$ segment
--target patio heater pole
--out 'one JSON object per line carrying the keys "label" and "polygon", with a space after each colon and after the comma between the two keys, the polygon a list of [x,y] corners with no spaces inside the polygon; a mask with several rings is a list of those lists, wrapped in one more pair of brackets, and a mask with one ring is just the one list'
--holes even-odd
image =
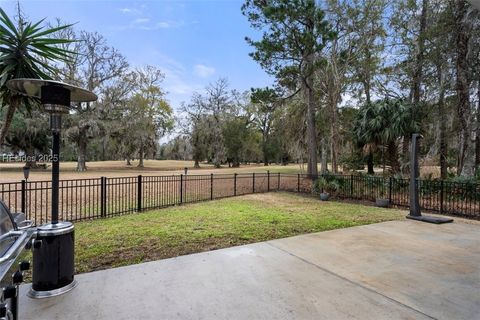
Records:
{"label": "patio heater pole", "polygon": [[58,224],[59,214],[59,182],[60,144],[61,114],[51,114],[50,119],[50,124],[52,132],[52,196],[51,194],[52,202],[52,213],[51,211],[52,223],[53,225]]}
{"label": "patio heater pole", "polygon": [[435,224],[448,223],[453,221],[453,219],[441,217],[429,216],[425,216],[421,214],[421,208],[419,202],[419,176],[420,174],[418,160],[419,144],[419,140],[423,138],[420,134],[414,133],[411,140],[410,167],[411,176],[410,179],[410,211],[406,218]]}
{"label": "patio heater pole", "polygon": [[422,137],[416,133],[412,135],[411,144],[410,178],[410,208],[409,217],[421,217],[421,212],[418,195],[419,191],[418,184],[419,175],[418,156],[418,140]]}
{"label": "patio heater pole", "polygon": [[67,221],[59,221],[59,175],[60,153],[60,138],[62,119],[62,115],[69,113],[71,102],[88,102],[97,100],[97,96],[91,92],[68,84],[55,81],[36,79],[14,79],[7,82],[7,86],[12,92],[39,99],[46,112],[50,114],[50,127],[52,134],[52,149],[51,160],[52,164],[51,217],[51,222],[38,226],[36,233],[37,242],[42,244],[33,248],[33,262],[32,285],[28,295],[33,298],[45,298],[60,295],[73,289],[76,285],[74,278],[74,225]]}

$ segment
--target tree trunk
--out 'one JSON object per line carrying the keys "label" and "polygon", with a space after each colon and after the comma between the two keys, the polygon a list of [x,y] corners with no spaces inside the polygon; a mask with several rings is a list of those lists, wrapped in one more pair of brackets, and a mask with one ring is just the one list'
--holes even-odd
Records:
{"label": "tree trunk", "polygon": [[374,170],[373,153],[372,154],[371,150],[367,156],[367,173],[373,175],[375,173]]}
{"label": "tree trunk", "polygon": [[[370,70],[367,65],[366,69],[365,76],[364,82],[363,80],[364,89],[366,97],[366,103],[369,104],[371,103],[371,75]],[[370,174],[374,174],[373,154],[370,150],[367,156],[367,173]],[[367,46],[366,48],[365,46],[366,53],[365,53],[368,60],[369,60],[371,56],[370,51]]]}
{"label": "tree trunk", "polygon": [[7,110],[5,115],[3,121],[2,127],[0,133],[0,147],[4,144],[8,131],[12,122],[13,117],[16,111],[20,104],[21,99],[17,96],[12,96],[8,104]]}
{"label": "tree trunk", "polygon": [[321,173],[324,174],[328,171],[327,164],[328,166],[328,152],[327,145],[325,141],[325,138],[322,138],[321,143]]}
{"label": "tree trunk", "polygon": [[131,165],[131,160],[129,156],[127,156],[126,160],[126,164],[127,166],[131,166],[132,164]]}
{"label": "tree trunk", "polygon": [[213,114],[214,122],[212,132],[213,136],[216,137],[216,140],[212,147],[213,154],[213,158],[212,160],[215,168],[221,168],[221,164],[226,160],[225,153],[225,143],[221,127],[221,120],[219,114]]}
{"label": "tree trunk", "polygon": [[267,130],[262,130],[262,146],[263,158],[264,166],[268,166],[269,165],[269,161],[267,147]]}
{"label": "tree trunk", "polygon": [[79,136],[77,141],[78,153],[77,166],[76,170],[80,172],[86,171],[87,169],[86,165],[86,161],[87,145],[86,130],[82,128],[80,131]]}
{"label": "tree trunk", "polygon": [[[318,176],[317,157],[317,141],[316,143],[317,135],[315,121],[316,105],[314,91],[314,72],[315,48],[313,46],[307,48],[304,56],[306,64],[303,73],[307,73],[303,75],[302,83],[304,91],[305,99],[307,106],[307,133],[308,155],[307,173],[311,176]],[[313,34],[315,29],[314,21],[315,17],[309,15],[306,22],[306,30],[308,34]]]}
{"label": "tree trunk", "polygon": [[[369,104],[371,103],[371,78],[370,65],[366,65],[365,68],[365,77],[363,82],[365,94],[366,96],[366,103]],[[365,55],[369,64],[371,61],[371,55],[370,50],[368,46],[364,46],[365,51]]]}
{"label": "tree trunk", "polygon": [[333,173],[338,173],[338,136],[339,138],[338,129],[338,104],[341,97],[341,82],[339,72],[334,62],[333,61],[329,71],[330,75],[330,79],[326,80],[329,82],[328,87],[327,98],[327,102],[329,111],[330,131],[330,147],[331,167]]}
{"label": "tree trunk", "polygon": [[392,173],[398,173],[400,169],[400,166],[398,161],[398,157],[397,146],[395,142],[391,142],[387,145],[387,149],[388,161],[391,168]]}
{"label": "tree trunk", "polygon": [[477,174],[480,167],[480,79],[478,80],[477,95],[477,99],[478,99],[477,103],[476,118],[475,149],[475,170]]}
{"label": "tree trunk", "polygon": [[232,167],[234,168],[238,168],[240,167],[240,163],[238,159],[234,158],[232,162]]}
{"label": "tree trunk", "polygon": [[402,152],[404,167],[403,165],[402,172],[404,174],[408,174],[410,169],[410,142],[411,138],[410,135],[404,135],[402,141]]}
{"label": "tree trunk", "polygon": [[[413,75],[412,80],[412,85],[410,93],[410,100],[413,104],[414,108],[418,108],[421,98],[421,87],[423,79],[423,67],[425,48],[425,35],[427,19],[428,1],[430,0],[422,0],[422,6],[420,16],[420,23],[418,33],[417,41],[415,62]],[[410,135],[403,137],[402,155],[403,153],[404,163],[409,159],[410,155],[409,156]],[[408,173],[411,168],[408,166],[407,170],[403,173]]]}
{"label": "tree trunk", "polygon": [[471,140],[472,126],[472,119],[469,95],[470,85],[468,77],[469,68],[468,61],[468,53],[470,37],[471,36],[468,30],[466,21],[468,4],[463,0],[456,0],[455,7],[455,15],[456,51],[457,55],[456,62],[456,71],[457,113],[460,124],[458,159],[457,175],[473,176],[474,172],[475,157],[474,146]]}
{"label": "tree trunk", "polygon": [[139,167],[143,168],[144,166],[144,145],[143,141],[141,141],[139,149],[139,162],[138,167]]}
{"label": "tree trunk", "polygon": [[472,139],[471,135],[469,134],[472,132],[467,132],[467,139],[469,140],[467,146],[465,154],[464,164],[462,172],[462,175],[470,177],[473,177],[475,174],[475,139]]}
{"label": "tree trunk", "polygon": [[107,141],[108,140],[104,137],[102,140],[102,161],[106,161],[107,160],[106,157]]}
{"label": "tree trunk", "polygon": [[316,137],[315,114],[316,110],[314,93],[313,90],[313,76],[309,76],[304,82],[304,89],[305,99],[307,103],[307,133],[308,151],[308,155],[307,174],[311,176],[318,176],[317,161],[317,150]]}
{"label": "tree trunk", "polygon": [[197,159],[195,159],[194,162],[194,168],[200,168],[199,160]]}
{"label": "tree trunk", "polygon": [[437,67],[438,73],[438,79],[440,87],[438,106],[439,128],[439,147],[440,175],[441,179],[447,179],[448,172],[447,159],[447,149],[446,126],[445,105],[445,100],[444,102],[445,94],[445,76],[441,66]]}
{"label": "tree trunk", "polygon": [[329,69],[331,69],[330,74],[329,85],[328,84],[327,102],[329,111],[330,131],[330,147],[331,167],[333,173],[338,173],[338,118],[338,113],[337,109],[340,96],[340,91],[339,87],[340,85],[338,78],[338,72],[336,68],[334,61]]}
{"label": "tree trunk", "polygon": [[338,162],[337,164],[338,156],[338,135],[337,112],[337,102],[336,97],[332,97],[330,104],[330,138],[331,146],[330,151],[332,171],[334,174],[338,173]]}
{"label": "tree trunk", "polygon": [[364,89],[366,96],[366,100],[367,104],[370,104],[371,102],[371,88],[370,79],[367,79],[364,83]]}
{"label": "tree trunk", "polygon": [[411,96],[411,100],[417,107],[421,99],[421,86],[423,79],[423,66],[425,46],[425,39],[424,34],[425,34],[427,18],[428,0],[422,0],[422,7],[420,16],[420,20],[419,33],[417,38],[416,57],[414,72],[412,80]]}
{"label": "tree trunk", "polygon": [[27,161],[26,160],[25,166],[32,169],[33,168],[37,168],[37,163],[36,158],[35,151],[33,147],[26,147],[25,152],[26,157]]}
{"label": "tree trunk", "polygon": [[375,174],[375,170],[373,170],[373,152],[370,151],[367,156],[367,173],[370,174]]}

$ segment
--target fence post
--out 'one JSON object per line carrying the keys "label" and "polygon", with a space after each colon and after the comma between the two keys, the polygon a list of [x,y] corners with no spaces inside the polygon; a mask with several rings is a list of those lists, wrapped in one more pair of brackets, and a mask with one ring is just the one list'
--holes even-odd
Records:
{"label": "fence post", "polygon": [[297,191],[299,194],[300,190],[300,174],[297,174]]}
{"label": "fence post", "polygon": [[444,210],[444,182],[445,181],[441,180],[441,184],[440,197],[440,214],[443,214]]}
{"label": "fence post", "polygon": [[236,196],[236,192],[237,180],[237,173],[234,173],[234,196]]}
{"label": "fence post", "polygon": [[100,209],[101,217],[105,217],[106,215],[106,179],[105,177],[101,177],[100,180]]}
{"label": "fence post", "polygon": [[280,189],[280,173],[278,173],[277,184],[277,191],[281,190]]}
{"label": "fence post", "polygon": [[253,173],[252,176],[253,177],[252,182],[252,188],[253,192],[251,193],[255,193],[255,173]]}
{"label": "fence post", "polygon": [[183,202],[183,174],[180,174],[180,204],[184,203]]}
{"label": "fence post", "polygon": [[211,187],[210,194],[210,199],[213,200],[213,173],[211,173],[210,186]]}
{"label": "fence post", "polygon": [[142,175],[140,175],[138,176],[137,185],[137,211],[141,211],[142,209]]}
{"label": "fence post", "polygon": [[393,183],[393,179],[390,175],[389,180],[389,203],[392,204],[392,191]]}
{"label": "fence post", "polygon": [[271,171],[267,170],[267,192],[271,191],[270,190],[270,172]]}
{"label": "fence post", "polygon": [[350,177],[350,197],[353,198],[354,198],[354,178],[353,173]]}
{"label": "fence post", "polygon": [[21,212],[25,213],[26,216],[26,180],[22,180],[21,183]]}

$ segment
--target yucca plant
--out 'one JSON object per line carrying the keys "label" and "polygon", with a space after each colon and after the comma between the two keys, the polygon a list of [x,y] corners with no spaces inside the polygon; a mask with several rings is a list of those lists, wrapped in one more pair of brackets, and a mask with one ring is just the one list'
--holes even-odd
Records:
{"label": "yucca plant", "polygon": [[2,127],[0,131],[0,146],[3,144],[14,115],[18,107],[23,104],[28,108],[33,104],[39,102],[34,99],[29,98],[11,92],[6,86],[6,82],[11,79],[22,78],[52,79],[56,71],[54,63],[58,61],[68,61],[73,52],[61,48],[59,45],[71,42],[72,40],[54,38],[55,33],[63,29],[70,27],[72,25],[66,25],[50,28],[43,26],[44,19],[34,23],[21,21],[16,25],[12,21],[0,7],[0,94],[1,108],[8,108],[4,113],[4,117]]}

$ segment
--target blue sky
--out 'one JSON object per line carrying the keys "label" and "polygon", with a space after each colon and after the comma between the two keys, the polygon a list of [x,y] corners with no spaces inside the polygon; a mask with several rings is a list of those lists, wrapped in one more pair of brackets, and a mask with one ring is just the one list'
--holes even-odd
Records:
{"label": "blue sky", "polygon": [[[150,64],[158,67],[167,75],[163,85],[168,93],[167,97],[175,109],[183,101],[188,101],[193,91],[202,91],[205,86],[221,77],[227,77],[232,89],[247,90],[251,87],[271,85],[273,81],[248,55],[251,49],[244,40],[245,36],[255,36],[256,32],[250,28],[249,23],[240,11],[242,1],[229,0],[151,1],[86,1],[60,0],[56,1],[22,0],[21,4],[28,19],[36,21],[44,17],[51,21],[57,17],[68,23],[77,22],[76,28],[80,30],[97,31],[106,37],[110,45],[118,49],[126,56],[132,67]],[[11,17],[14,13],[16,1],[0,0],[0,5]]]}

